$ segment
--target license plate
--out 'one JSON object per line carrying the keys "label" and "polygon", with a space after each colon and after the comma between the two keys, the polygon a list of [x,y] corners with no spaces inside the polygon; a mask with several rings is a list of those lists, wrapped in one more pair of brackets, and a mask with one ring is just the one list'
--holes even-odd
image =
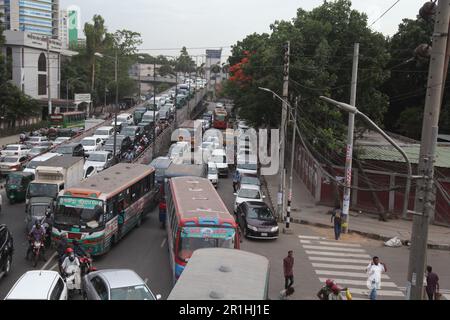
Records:
{"label": "license plate", "polygon": [[261,233],[261,236],[268,236],[268,233]]}

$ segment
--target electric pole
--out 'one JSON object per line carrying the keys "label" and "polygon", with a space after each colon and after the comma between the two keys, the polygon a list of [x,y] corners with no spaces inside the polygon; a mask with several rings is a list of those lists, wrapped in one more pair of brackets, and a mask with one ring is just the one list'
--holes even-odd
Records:
{"label": "electric pole", "polygon": [[437,142],[439,116],[440,112],[445,78],[448,36],[450,17],[450,0],[439,0],[434,20],[435,22],[429,71],[421,140],[421,144],[418,169],[418,175],[424,177],[417,181],[415,204],[415,210],[413,213],[413,221],[407,283],[407,291],[406,298],[410,300],[421,300],[423,296],[423,286],[424,274],[427,257],[427,247],[429,218],[433,215],[435,207],[435,196],[433,193],[434,186],[433,182],[435,154]]}
{"label": "electric pole", "polygon": [[298,101],[298,97],[296,97],[295,100],[295,109],[293,113],[292,126],[293,130],[292,135],[291,158],[290,166],[289,189],[287,208],[286,224],[285,226],[284,233],[289,234],[293,232],[290,228],[290,218],[291,208],[292,196],[293,182],[294,166],[295,156],[296,128],[297,119]]}
{"label": "electric pole", "polygon": [[50,61],[50,39],[48,35],[47,38],[47,80],[48,100],[48,117],[49,115],[49,118],[52,113],[52,109],[51,90],[51,77],[50,72],[51,74]]}
{"label": "electric pole", "polygon": [[[349,113],[348,127],[347,144],[346,152],[345,175],[345,185],[343,198],[342,213],[343,222],[342,224],[344,233],[348,233],[349,217],[350,202],[351,190],[352,166],[353,146],[354,132],[355,118],[355,113]],[[359,49],[359,43],[355,43],[354,46],[353,60],[352,75],[351,86],[350,105],[356,106],[357,77],[358,77]]]}
{"label": "electric pole", "polygon": [[290,41],[287,41],[283,46],[284,52],[283,91],[282,116],[281,120],[280,149],[280,159],[279,168],[280,178],[278,194],[277,205],[278,217],[280,220],[284,218],[285,194],[285,145],[286,129],[288,110],[288,106],[286,102],[288,98],[289,84],[289,74],[290,52]]}
{"label": "electric pole", "polygon": [[115,57],[115,75],[116,95],[115,99],[114,118],[114,144],[113,159],[116,160],[117,137],[117,114],[119,106],[118,93],[118,53],[116,48]]}

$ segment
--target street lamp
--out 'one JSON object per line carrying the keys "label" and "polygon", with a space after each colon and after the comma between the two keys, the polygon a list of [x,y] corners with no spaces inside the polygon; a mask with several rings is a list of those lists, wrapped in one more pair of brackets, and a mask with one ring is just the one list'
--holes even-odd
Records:
{"label": "street lamp", "polygon": [[116,156],[116,150],[117,130],[117,120],[118,100],[118,58],[117,49],[114,56],[115,57],[106,55],[96,52],[93,54],[96,56],[102,58],[106,57],[115,60],[115,74],[116,94],[116,105],[114,109],[114,140],[113,157],[115,160]]}
{"label": "street lamp", "polygon": [[394,148],[398,150],[405,160],[407,167],[408,173],[406,182],[405,193],[403,208],[403,214],[405,217],[408,212],[409,197],[411,185],[411,179],[416,177],[412,175],[412,169],[410,161],[408,157],[401,147],[390,137],[379,127],[366,115],[360,111],[355,107],[346,103],[336,101],[327,97],[321,96],[320,95],[320,99],[328,103],[332,104],[345,111],[349,113],[360,115],[380,133]]}

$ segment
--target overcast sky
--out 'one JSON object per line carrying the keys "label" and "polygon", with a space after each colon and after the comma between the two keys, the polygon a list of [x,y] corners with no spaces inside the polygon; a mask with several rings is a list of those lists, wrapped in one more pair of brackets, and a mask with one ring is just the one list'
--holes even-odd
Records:
{"label": "overcast sky", "polygon": [[[277,20],[289,20],[295,17],[298,8],[309,10],[320,5],[324,0],[61,0],[61,7],[66,8],[72,5],[79,7],[82,27],[86,21],[90,21],[95,13],[103,16],[109,31],[114,31],[118,29],[128,29],[141,33],[143,40],[142,51],[151,54],[177,55],[181,46],[186,46],[190,54],[197,55],[206,53],[204,47],[213,48],[223,47],[225,56],[231,52],[229,47],[253,32],[261,33],[268,32],[270,24]],[[402,0],[379,21],[371,27],[387,35],[391,35],[395,33],[399,24],[403,18],[415,18],[425,0]],[[397,0],[353,0],[353,7],[368,14],[370,24]],[[166,50],[174,48],[178,50]]]}

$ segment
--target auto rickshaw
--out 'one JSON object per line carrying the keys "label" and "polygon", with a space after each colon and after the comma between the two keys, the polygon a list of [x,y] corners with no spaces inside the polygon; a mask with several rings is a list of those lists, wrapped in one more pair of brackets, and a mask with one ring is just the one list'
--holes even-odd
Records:
{"label": "auto rickshaw", "polygon": [[24,201],[26,196],[27,189],[30,182],[34,180],[34,174],[29,172],[10,172],[6,178],[6,182],[5,186],[7,198],[9,199],[10,204],[19,201]]}

